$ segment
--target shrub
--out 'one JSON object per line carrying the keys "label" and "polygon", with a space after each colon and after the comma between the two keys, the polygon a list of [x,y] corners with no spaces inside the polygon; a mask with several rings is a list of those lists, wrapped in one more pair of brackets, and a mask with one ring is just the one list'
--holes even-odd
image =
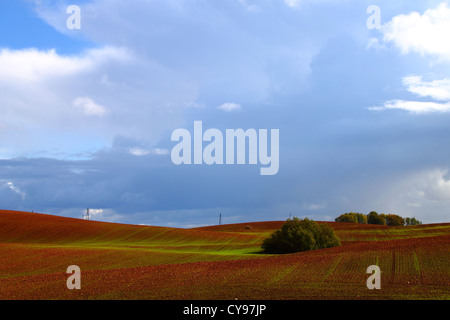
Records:
{"label": "shrub", "polygon": [[332,228],[326,224],[319,224],[316,222],[307,218],[301,220],[295,217],[287,220],[280,229],[272,233],[270,237],[267,238],[263,241],[262,248],[266,253],[291,253],[332,247],[340,245],[340,241],[336,236]]}

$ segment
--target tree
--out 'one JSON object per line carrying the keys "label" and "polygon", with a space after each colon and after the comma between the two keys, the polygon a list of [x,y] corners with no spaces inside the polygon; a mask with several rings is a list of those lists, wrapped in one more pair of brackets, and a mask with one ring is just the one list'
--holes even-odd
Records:
{"label": "tree", "polygon": [[327,248],[339,246],[341,245],[339,238],[335,235],[334,230],[327,224],[319,224],[319,236],[316,240],[317,246],[318,249],[323,248]]}
{"label": "tree", "polygon": [[359,213],[355,213],[355,215],[358,221],[358,223],[367,224],[367,216],[365,214]]}
{"label": "tree", "polygon": [[340,245],[340,241],[335,234],[333,229],[328,224],[319,224],[316,222],[307,218],[301,220],[295,217],[287,220],[280,229],[274,232],[262,242],[262,249],[267,253],[291,253],[332,247]]}
{"label": "tree", "polygon": [[385,214],[386,224],[389,226],[401,226],[405,225],[405,219],[404,219],[398,215],[392,214],[387,214],[386,216]]}
{"label": "tree", "polygon": [[360,213],[351,212],[342,214],[334,220],[337,222],[344,222],[370,224],[382,225],[395,226],[402,226],[406,225],[408,226],[415,225],[419,225],[423,223],[414,217],[412,218],[408,217],[404,218],[398,215],[394,214],[379,214],[375,211],[372,211],[367,215]]}
{"label": "tree", "polygon": [[357,218],[354,214],[350,213],[345,213],[336,218],[335,221],[338,222],[356,223],[358,223],[358,219]]}
{"label": "tree", "polygon": [[367,216],[361,213],[350,212],[341,215],[334,220],[337,222],[344,222],[357,223],[361,223],[366,224],[367,222]]}
{"label": "tree", "polygon": [[423,223],[415,218],[416,217],[410,218],[408,217],[404,220],[406,221],[406,225],[409,226],[420,225]]}
{"label": "tree", "polygon": [[381,225],[385,225],[386,223],[384,216],[385,215],[379,215],[376,211],[372,211],[368,214],[367,219],[367,223],[370,224]]}

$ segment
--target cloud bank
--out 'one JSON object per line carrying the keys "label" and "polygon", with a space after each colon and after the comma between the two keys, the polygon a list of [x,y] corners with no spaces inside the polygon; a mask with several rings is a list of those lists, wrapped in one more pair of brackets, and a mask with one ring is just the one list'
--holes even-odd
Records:
{"label": "cloud bank", "polygon": [[[80,217],[88,207],[93,209],[93,218],[112,221],[177,226],[191,226],[217,223],[218,214],[222,213],[225,223],[285,219],[291,215],[308,216],[317,220],[332,220],[341,213],[351,211],[368,212],[373,210],[417,217],[425,222],[440,222],[446,219],[447,170],[450,166],[449,136],[450,70],[448,41],[449,7],[440,1],[422,3],[381,1],[382,29],[369,30],[366,23],[368,3],[357,1],[257,1],[247,0],[187,1],[94,0],[79,2],[83,19],[80,30],[66,29],[67,1],[35,1],[28,13],[44,31],[32,45],[4,45],[0,51],[0,200],[5,208],[38,211]],[[194,120],[201,120],[207,128],[228,129],[280,129],[280,172],[272,177],[261,177],[254,166],[175,166],[170,162],[171,134],[176,128],[191,126]],[[0,21],[5,30],[18,31],[6,21]]]}

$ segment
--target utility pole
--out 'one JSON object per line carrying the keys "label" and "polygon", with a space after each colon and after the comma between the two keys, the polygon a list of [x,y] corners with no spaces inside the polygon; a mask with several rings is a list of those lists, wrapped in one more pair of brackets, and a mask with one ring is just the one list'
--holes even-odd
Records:
{"label": "utility pole", "polygon": [[89,208],[87,208],[85,218],[85,220],[90,220],[90,217]]}
{"label": "utility pole", "polygon": [[221,214],[220,212],[219,219],[219,225],[221,225]]}

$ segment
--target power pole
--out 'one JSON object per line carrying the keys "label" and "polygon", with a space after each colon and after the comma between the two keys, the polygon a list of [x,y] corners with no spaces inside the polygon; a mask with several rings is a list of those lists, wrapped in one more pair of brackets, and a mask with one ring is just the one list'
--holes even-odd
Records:
{"label": "power pole", "polygon": [[219,219],[219,225],[221,225],[221,214],[220,212]]}
{"label": "power pole", "polygon": [[87,208],[85,218],[85,220],[90,220],[90,217],[89,208]]}

